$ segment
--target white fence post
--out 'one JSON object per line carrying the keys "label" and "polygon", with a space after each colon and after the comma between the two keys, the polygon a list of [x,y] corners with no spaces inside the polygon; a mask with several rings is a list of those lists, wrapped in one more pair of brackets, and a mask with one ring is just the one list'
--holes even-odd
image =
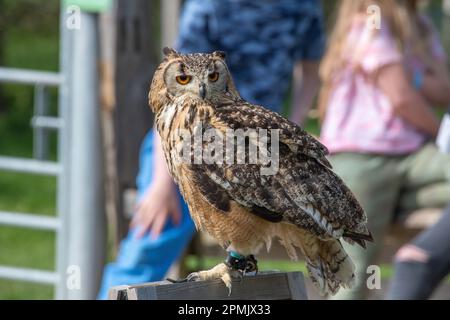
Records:
{"label": "white fence post", "polygon": [[161,2],[161,30],[162,34],[161,37],[161,41],[162,47],[168,46],[170,47],[174,46],[178,33],[178,24],[180,8],[180,0],[165,0]]}
{"label": "white fence post", "polygon": [[68,251],[69,255],[66,268],[72,270],[79,270],[79,274],[68,275],[65,281],[74,276],[80,276],[74,282],[81,286],[67,287],[67,299],[92,299],[96,297],[106,255],[105,246],[106,223],[104,209],[103,158],[100,121],[98,55],[98,15],[91,13],[81,12],[81,28],[73,31],[72,79],[71,84],[72,89],[71,116],[70,187],[70,205]]}

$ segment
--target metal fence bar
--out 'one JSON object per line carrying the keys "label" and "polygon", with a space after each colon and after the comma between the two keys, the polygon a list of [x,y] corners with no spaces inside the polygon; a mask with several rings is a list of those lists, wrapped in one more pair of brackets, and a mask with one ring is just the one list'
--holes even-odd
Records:
{"label": "metal fence bar", "polygon": [[14,212],[0,211],[0,225],[9,225],[19,227],[36,229],[40,230],[44,230],[57,231],[60,226],[60,222],[58,218],[54,217],[33,214]]}
{"label": "metal fence bar", "polygon": [[[48,159],[49,147],[49,140],[48,142],[49,135],[47,129],[41,126],[33,126],[33,154],[34,158],[40,160],[44,160]],[[47,115],[48,110],[48,94],[47,90],[45,86],[41,84],[36,84],[34,92],[34,115],[38,117]]]}
{"label": "metal fence bar", "polygon": [[16,280],[54,285],[58,283],[60,278],[58,274],[54,272],[34,269],[20,268],[4,266],[0,266],[0,278],[11,280]]}
{"label": "metal fence bar", "polygon": [[64,80],[59,87],[58,96],[58,113],[64,126],[59,132],[58,137],[58,159],[62,167],[61,172],[57,180],[57,211],[60,224],[60,228],[56,235],[55,252],[56,250],[56,272],[61,275],[60,280],[55,289],[55,298],[60,300],[68,298],[68,289],[65,285],[64,277],[68,265],[67,261],[68,241],[70,233],[70,229],[68,225],[69,216],[70,184],[69,180],[70,158],[71,147],[70,143],[71,117],[72,75],[71,63],[73,56],[73,39],[75,31],[67,28],[66,23],[68,15],[63,0],[61,3],[59,27],[60,33],[60,46],[59,50],[60,64],[60,71],[64,76]]}
{"label": "metal fence bar", "polygon": [[1,156],[0,159],[0,170],[5,170],[25,173],[45,175],[50,175],[57,176],[61,171],[61,165],[55,162],[35,160],[31,159],[27,159]]}
{"label": "metal fence bar", "polygon": [[67,298],[77,300],[94,299],[97,295],[101,278],[102,269],[105,261],[106,235],[104,205],[103,167],[98,83],[99,83],[97,46],[98,42],[98,34],[97,15],[81,11],[81,23],[83,27],[74,34],[71,85],[72,90],[71,107],[71,137],[70,144],[75,152],[71,152],[70,180],[69,235],[67,264],[78,266],[83,273],[80,290],[69,290]]}
{"label": "metal fence bar", "polygon": [[34,127],[38,127],[56,130],[61,129],[64,125],[64,120],[58,117],[42,116],[34,116],[31,121],[31,125]]}
{"label": "metal fence bar", "polygon": [[33,85],[40,84],[50,86],[59,86],[63,81],[63,77],[60,73],[39,71],[21,69],[0,67],[0,82],[16,83]]}

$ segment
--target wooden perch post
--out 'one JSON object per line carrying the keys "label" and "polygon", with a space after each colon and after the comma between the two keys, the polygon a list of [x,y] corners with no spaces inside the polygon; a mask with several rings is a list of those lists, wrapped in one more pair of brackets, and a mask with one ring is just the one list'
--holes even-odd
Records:
{"label": "wooden perch post", "polygon": [[307,300],[307,295],[304,281],[303,274],[299,272],[282,273],[278,272],[271,272],[267,273],[260,273],[255,276],[245,276],[243,280],[234,280],[233,285],[232,294],[228,297],[228,290],[221,280],[175,283],[165,281],[135,285],[127,285],[114,287],[110,289],[109,296],[109,300]]}

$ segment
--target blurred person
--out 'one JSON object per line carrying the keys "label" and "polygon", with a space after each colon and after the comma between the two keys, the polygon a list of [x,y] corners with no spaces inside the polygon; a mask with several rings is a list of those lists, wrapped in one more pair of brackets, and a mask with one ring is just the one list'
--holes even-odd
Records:
{"label": "blurred person", "polygon": [[[221,50],[227,52],[227,62],[236,85],[243,98],[250,102],[263,105],[279,113],[294,75],[293,110],[291,119],[299,123],[303,121],[319,87],[318,64],[323,52],[324,38],[321,7],[319,0],[279,1],[264,0],[256,2],[251,0],[187,0],[179,23],[179,35],[176,48],[180,53],[210,52]],[[128,236],[122,241],[117,260],[105,268],[103,281],[98,298],[103,299],[107,297],[108,290],[111,286],[156,281],[162,280],[169,268],[181,255],[193,236],[195,229],[187,207],[167,170],[159,137],[153,130],[146,137],[142,145],[140,157],[140,170],[137,179],[139,202]]]}
{"label": "blurred person", "polygon": [[[430,228],[420,234],[412,241],[408,244],[403,246],[397,253],[395,257],[395,272],[387,295],[387,299],[392,300],[421,300],[428,299],[442,280],[450,273],[450,204],[444,212],[443,216]],[[450,109],[442,123],[440,133],[438,139],[438,143],[441,152],[450,154]]]}
{"label": "blurred person", "polygon": [[[345,249],[356,263],[356,285],[351,289],[341,290],[335,299],[360,299],[366,296],[367,267],[375,262],[376,257],[382,247],[384,232],[397,212],[406,212],[425,207],[444,208],[450,200],[450,157],[441,153],[431,141],[435,138],[439,128],[439,121],[433,110],[432,106],[445,106],[450,104],[450,81],[447,71],[446,56],[438,35],[429,18],[419,11],[419,0],[343,0],[340,4],[336,23],[320,71],[321,78],[324,84],[320,95],[320,112],[322,119],[321,141],[330,149],[332,162],[335,172],[342,177],[361,203],[368,217],[368,226],[372,233],[375,241],[364,250],[355,246],[344,245]],[[370,5],[376,5],[381,11],[379,28],[369,20],[367,13]]]}
{"label": "blurred person", "polygon": [[402,247],[397,253],[395,257],[394,273],[387,296],[388,300],[424,300],[429,298],[439,284],[450,272],[450,206],[448,206],[443,215],[435,225],[420,234],[410,243]]}

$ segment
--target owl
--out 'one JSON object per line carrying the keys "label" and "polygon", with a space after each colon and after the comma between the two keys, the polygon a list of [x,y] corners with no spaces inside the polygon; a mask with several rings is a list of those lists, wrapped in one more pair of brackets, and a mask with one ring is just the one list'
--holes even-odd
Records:
{"label": "owl", "polygon": [[[304,256],[309,274],[321,295],[334,294],[342,287],[351,287],[355,279],[355,266],[340,242],[344,241],[366,247],[366,241],[373,241],[364,212],[352,193],[340,178],[332,171],[332,167],[326,157],[328,149],[301,128],[280,115],[265,108],[245,101],[237,91],[225,60],[226,56],[222,51],[209,54],[181,54],[170,48],[164,48],[165,58],[155,72],[149,94],[149,105],[154,113],[168,168],[187,204],[197,229],[208,232],[228,253],[226,260],[210,270],[195,272],[187,276],[187,281],[222,279],[231,293],[232,279],[257,270],[257,261],[255,257],[264,246],[269,250],[273,239],[277,239],[285,248],[289,257],[295,260],[299,251]],[[257,133],[258,139],[252,134],[245,136],[246,132]],[[243,132],[244,138],[237,142]],[[265,161],[270,157],[271,163]]]}

